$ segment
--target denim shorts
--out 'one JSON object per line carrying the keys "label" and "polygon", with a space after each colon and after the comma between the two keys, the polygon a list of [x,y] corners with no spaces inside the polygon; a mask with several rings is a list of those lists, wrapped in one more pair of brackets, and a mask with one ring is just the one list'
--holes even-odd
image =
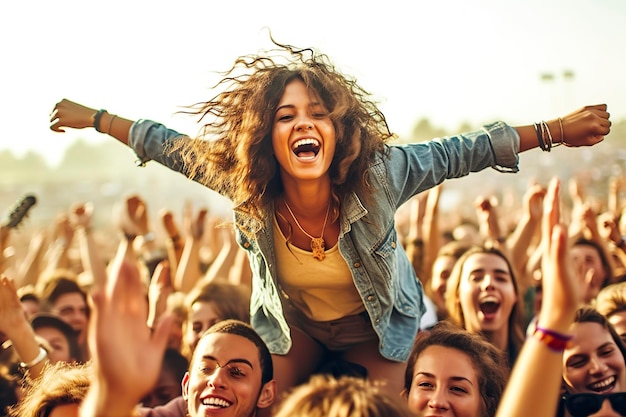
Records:
{"label": "denim shorts", "polygon": [[378,337],[373,328],[368,313],[365,311],[359,314],[347,316],[335,320],[327,321],[318,321],[312,320],[290,303],[286,303],[284,311],[287,322],[291,328],[296,328],[322,345],[330,351],[339,352],[348,350],[368,342],[377,341]]}

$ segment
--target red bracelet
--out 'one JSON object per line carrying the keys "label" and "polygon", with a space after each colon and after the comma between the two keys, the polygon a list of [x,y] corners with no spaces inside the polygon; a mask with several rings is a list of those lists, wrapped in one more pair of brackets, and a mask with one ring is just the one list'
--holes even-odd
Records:
{"label": "red bracelet", "polygon": [[533,334],[536,338],[546,344],[548,348],[556,352],[562,352],[569,347],[571,340],[574,337],[571,335],[565,335],[551,330],[536,326],[535,330]]}

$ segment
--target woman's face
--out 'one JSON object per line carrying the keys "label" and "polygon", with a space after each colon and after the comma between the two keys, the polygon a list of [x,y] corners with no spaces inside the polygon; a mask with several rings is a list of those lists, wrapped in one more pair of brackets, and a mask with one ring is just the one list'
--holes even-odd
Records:
{"label": "woman's face", "polygon": [[434,345],[425,349],[416,361],[413,371],[413,380],[407,396],[409,408],[420,417],[432,416],[445,417],[479,417],[481,413],[481,406],[482,402],[477,372],[469,356],[460,350]]}
{"label": "woman's face", "polygon": [[186,329],[185,340],[192,352],[195,348],[201,335],[210,327],[222,319],[222,316],[215,306],[213,302],[198,301],[192,304],[189,310]]}
{"label": "woman's face", "polygon": [[297,79],[288,83],[278,105],[275,113],[272,131],[272,143],[274,152],[280,167],[283,182],[288,178],[303,180],[317,179],[327,174],[333,158],[336,144],[335,129],[327,110],[315,94],[308,90],[303,81]]}
{"label": "woman's face", "polygon": [[67,338],[63,332],[54,327],[43,327],[36,328],[35,333],[47,341],[52,349],[48,354],[48,356],[50,363],[54,364],[58,362],[65,362],[69,363],[74,361],[76,359],[71,357],[70,348]]}
{"label": "woman's face", "polygon": [[563,358],[564,364],[564,379],[572,393],[592,392],[599,393],[620,392],[626,390],[626,362],[608,330],[598,323],[590,322],[583,322],[572,325],[573,335],[571,347],[565,350]]}
{"label": "woman's face", "polygon": [[465,328],[472,333],[485,332],[508,331],[508,320],[517,301],[517,297],[512,276],[507,263],[503,258],[495,254],[487,253],[476,253],[468,257],[462,267],[459,289],[459,299],[465,322]]}
{"label": "woman's face", "polygon": [[433,264],[432,271],[431,287],[432,299],[439,311],[445,311],[445,294],[447,282],[456,260],[456,258],[449,256],[439,256]]}

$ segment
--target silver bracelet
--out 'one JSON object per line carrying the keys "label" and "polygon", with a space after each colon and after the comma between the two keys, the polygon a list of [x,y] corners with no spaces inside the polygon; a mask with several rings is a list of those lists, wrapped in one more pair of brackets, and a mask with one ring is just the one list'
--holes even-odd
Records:
{"label": "silver bracelet", "polygon": [[26,369],[29,369],[37,365],[43,361],[44,360],[45,360],[48,355],[48,353],[44,348],[40,346],[39,348],[40,350],[38,356],[32,360],[28,362],[19,362],[19,367]]}

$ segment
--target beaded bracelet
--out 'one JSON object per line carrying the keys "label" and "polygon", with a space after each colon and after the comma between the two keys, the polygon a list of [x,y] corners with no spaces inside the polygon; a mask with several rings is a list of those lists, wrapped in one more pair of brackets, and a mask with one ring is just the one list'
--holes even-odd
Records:
{"label": "beaded bracelet", "polygon": [[541,327],[537,325],[533,334],[538,340],[543,342],[550,349],[556,352],[562,352],[569,346],[570,342],[573,337],[572,335],[566,335],[547,329]]}

